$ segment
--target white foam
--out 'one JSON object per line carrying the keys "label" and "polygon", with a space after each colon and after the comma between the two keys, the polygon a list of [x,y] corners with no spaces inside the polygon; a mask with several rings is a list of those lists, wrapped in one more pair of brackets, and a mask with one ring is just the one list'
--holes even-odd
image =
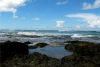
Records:
{"label": "white foam", "polygon": [[87,37],[93,37],[93,35],[83,35],[79,34],[75,34],[70,37],[75,38]]}
{"label": "white foam", "polygon": [[62,35],[66,35],[66,34],[54,33],[43,33],[31,32],[19,32],[16,34],[20,35],[24,35],[31,36],[37,35],[38,36],[55,36]]}
{"label": "white foam", "polygon": [[37,33],[33,32],[19,32],[16,34],[21,35],[29,35],[27,36],[37,35]]}
{"label": "white foam", "polygon": [[7,33],[0,33],[0,35],[5,35]]}
{"label": "white foam", "polygon": [[57,30],[60,32],[68,32],[68,30]]}

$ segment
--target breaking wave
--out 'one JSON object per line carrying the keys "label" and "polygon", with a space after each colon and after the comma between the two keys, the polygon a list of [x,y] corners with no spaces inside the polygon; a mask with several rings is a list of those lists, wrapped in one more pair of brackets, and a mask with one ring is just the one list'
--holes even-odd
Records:
{"label": "breaking wave", "polygon": [[37,35],[38,36],[55,36],[62,35],[66,35],[66,34],[54,33],[45,33],[33,32],[19,32],[16,34],[20,35],[33,36]]}
{"label": "breaking wave", "polygon": [[74,34],[70,37],[74,38],[78,38],[87,37],[93,37],[93,35],[84,35],[78,34]]}

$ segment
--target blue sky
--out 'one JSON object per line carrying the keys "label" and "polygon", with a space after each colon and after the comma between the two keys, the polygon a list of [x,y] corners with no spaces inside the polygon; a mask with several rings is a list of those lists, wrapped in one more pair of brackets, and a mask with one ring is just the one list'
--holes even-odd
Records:
{"label": "blue sky", "polygon": [[100,28],[100,0],[0,0],[0,29],[32,29],[40,29],[59,30],[99,30]]}

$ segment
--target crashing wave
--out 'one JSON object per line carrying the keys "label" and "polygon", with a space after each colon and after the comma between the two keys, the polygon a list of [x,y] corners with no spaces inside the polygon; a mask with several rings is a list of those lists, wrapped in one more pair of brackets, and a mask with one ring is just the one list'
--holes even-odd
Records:
{"label": "crashing wave", "polygon": [[93,37],[93,35],[84,35],[78,34],[74,34],[70,37],[75,38],[87,37]]}
{"label": "crashing wave", "polygon": [[19,32],[16,34],[20,35],[24,35],[31,36],[37,35],[38,36],[57,36],[62,35],[66,35],[66,34],[54,33],[43,33],[31,32]]}
{"label": "crashing wave", "polygon": [[21,35],[29,35],[27,36],[37,35],[37,33],[33,32],[19,32],[16,34]]}

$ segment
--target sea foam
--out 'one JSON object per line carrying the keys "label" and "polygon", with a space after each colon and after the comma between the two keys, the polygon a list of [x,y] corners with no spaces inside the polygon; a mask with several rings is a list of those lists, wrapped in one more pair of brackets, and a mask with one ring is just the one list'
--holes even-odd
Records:
{"label": "sea foam", "polygon": [[93,37],[93,35],[84,35],[78,34],[74,34],[70,37],[75,38],[87,37]]}

